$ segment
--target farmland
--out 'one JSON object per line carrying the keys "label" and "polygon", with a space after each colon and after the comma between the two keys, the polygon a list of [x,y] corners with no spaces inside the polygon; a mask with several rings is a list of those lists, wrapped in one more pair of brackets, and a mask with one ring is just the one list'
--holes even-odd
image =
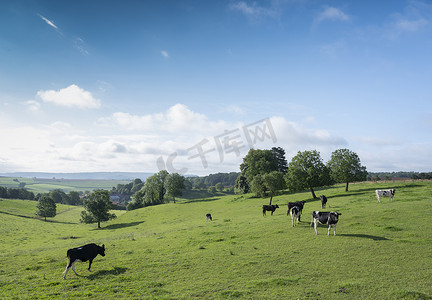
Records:
{"label": "farmland", "polygon": [[88,191],[92,191],[98,189],[104,189],[109,190],[113,187],[117,186],[117,184],[126,184],[130,182],[130,180],[105,180],[71,179],[53,178],[49,179],[45,178],[31,178],[9,177],[0,177],[0,186],[8,188],[18,188],[20,183],[25,183],[25,188],[30,191],[34,193],[47,193],[53,190],[59,189],[67,193],[71,191],[81,191],[83,192]]}
{"label": "farmland", "polygon": [[[45,222],[34,216],[36,201],[0,200],[0,241],[2,245],[0,256],[0,299],[78,299],[82,298],[103,299],[111,298],[130,299],[188,299],[192,298],[223,299],[229,298],[252,299],[432,299],[432,181],[406,181],[350,184],[350,192],[345,192],[342,184],[317,190],[317,195],[324,194],[328,197],[328,210],[341,212],[336,236],[327,236],[327,227],[319,227],[317,237],[309,225],[311,212],[320,209],[320,200],[311,199],[310,192],[280,195],[273,198],[273,203],[280,206],[273,215],[262,216],[261,206],[268,203],[268,199],[254,198],[249,195],[217,195],[213,197],[194,199],[178,199],[178,203],[172,203],[144,208],[128,212],[116,211],[117,219],[102,224],[101,229],[78,222],[82,207],[58,205],[57,216]],[[66,250],[91,242],[106,245],[106,256],[94,259],[91,273],[87,271],[87,263],[76,263],[77,276],[71,271],[65,281],[62,276],[66,263]],[[286,209],[288,201],[306,200],[302,221],[297,227],[293,228]],[[378,204],[373,191],[378,188],[396,188],[395,200],[390,203],[386,198]],[[213,221],[205,221],[205,213],[212,213]]]}

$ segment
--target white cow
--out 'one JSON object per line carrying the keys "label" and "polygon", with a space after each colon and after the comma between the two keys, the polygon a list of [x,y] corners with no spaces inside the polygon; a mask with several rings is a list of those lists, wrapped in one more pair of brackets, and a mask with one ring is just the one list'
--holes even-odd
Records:
{"label": "white cow", "polygon": [[395,193],[395,189],[389,189],[387,190],[376,190],[376,196],[379,203],[380,201],[380,197],[388,197],[390,202],[392,200]]}

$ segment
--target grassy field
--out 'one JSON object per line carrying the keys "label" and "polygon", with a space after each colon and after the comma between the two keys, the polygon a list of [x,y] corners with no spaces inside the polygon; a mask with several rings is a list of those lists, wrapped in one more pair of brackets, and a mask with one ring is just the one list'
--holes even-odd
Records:
{"label": "grassy field", "polygon": [[[178,203],[155,206],[128,212],[117,212],[118,218],[102,225],[102,229],[79,223],[80,207],[58,205],[58,215],[47,223],[34,217],[35,201],[0,200],[0,240],[2,247],[0,254],[0,299],[75,299],[80,298],[103,299],[203,299],[432,299],[432,182],[351,183],[349,192],[344,192],[344,186],[338,185],[317,191],[317,195],[324,194],[328,197],[328,209],[341,212],[336,236],[327,236],[327,227],[319,227],[317,237],[309,225],[312,210],[320,210],[320,201],[311,199],[310,192],[280,195],[272,200],[281,207],[272,215],[262,216],[261,205],[268,203],[268,199],[257,199],[239,195],[219,196],[192,201],[179,199]],[[77,263],[78,276],[69,271],[66,281],[61,278],[66,264],[66,249],[90,243],[106,244],[106,257],[98,256],[93,263],[92,272],[87,271],[88,263]],[[306,199],[302,222],[294,229],[287,214],[287,202]],[[396,194],[393,202],[384,201],[377,203],[374,193],[375,188],[396,188]],[[209,212],[213,215],[213,221],[206,221],[204,215]]]}
{"label": "grassy field", "polygon": [[111,190],[112,187],[116,187],[118,183],[119,184],[125,184],[130,183],[130,181],[122,180],[88,180],[66,179],[52,179],[30,178],[2,177],[0,175],[0,186],[11,188],[18,188],[21,182],[26,183],[25,188],[35,193],[47,193],[53,190],[58,189],[62,190],[67,193],[71,191],[91,191],[101,189]]}

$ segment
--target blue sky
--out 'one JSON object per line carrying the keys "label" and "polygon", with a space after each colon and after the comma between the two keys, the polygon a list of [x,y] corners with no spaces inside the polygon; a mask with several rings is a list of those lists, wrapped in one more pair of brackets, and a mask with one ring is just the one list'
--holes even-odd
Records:
{"label": "blue sky", "polygon": [[275,146],[284,148],[288,161],[299,151],[318,149],[325,163],[335,149],[347,148],[357,153],[369,171],[432,171],[432,1],[322,1],[314,0],[234,1],[0,1],[0,154],[0,172],[23,171],[65,172],[120,171],[158,172],[160,168],[198,175],[239,170],[239,165],[249,148],[268,149]]}

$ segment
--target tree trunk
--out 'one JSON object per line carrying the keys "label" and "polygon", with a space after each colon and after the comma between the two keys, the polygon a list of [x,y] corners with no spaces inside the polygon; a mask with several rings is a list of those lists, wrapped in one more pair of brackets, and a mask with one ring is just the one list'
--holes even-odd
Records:
{"label": "tree trunk", "polygon": [[312,187],[310,187],[310,190],[312,194],[312,197],[315,199],[317,199],[317,196],[316,196],[314,191]]}
{"label": "tree trunk", "polygon": [[346,191],[347,193],[348,189],[349,182],[346,182],[345,192]]}
{"label": "tree trunk", "polygon": [[272,194],[271,192],[271,195],[269,205],[271,205],[272,201],[273,192]]}
{"label": "tree trunk", "polygon": [[44,217],[45,219],[46,222],[46,216]]}
{"label": "tree trunk", "polygon": [[102,228],[100,226],[100,222],[98,222],[98,228]]}

